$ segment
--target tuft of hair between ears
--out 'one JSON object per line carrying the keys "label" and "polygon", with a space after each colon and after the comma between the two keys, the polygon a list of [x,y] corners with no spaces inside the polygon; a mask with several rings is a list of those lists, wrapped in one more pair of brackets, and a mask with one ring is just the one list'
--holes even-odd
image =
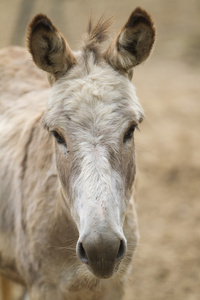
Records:
{"label": "tuft of hair between ears", "polygon": [[98,57],[100,46],[100,44],[109,39],[109,29],[112,24],[115,17],[114,16],[108,19],[106,19],[102,16],[98,21],[96,25],[93,25],[92,17],[90,17],[88,25],[87,34],[84,38],[84,42],[83,49],[84,52],[93,52],[96,57]]}

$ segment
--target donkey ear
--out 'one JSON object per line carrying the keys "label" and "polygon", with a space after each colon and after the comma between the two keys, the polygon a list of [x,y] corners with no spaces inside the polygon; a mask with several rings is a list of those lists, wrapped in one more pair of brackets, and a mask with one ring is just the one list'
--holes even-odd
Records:
{"label": "donkey ear", "polygon": [[27,32],[27,45],[28,49],[31,54],[36,65],[40,68],[54,76],[56,80],[62,75],[74,64],[75,64],[76,60],[70,48],[62,35],[52,23],[45,15],[40,14],[35,16],[35,17],[29,25]]}
{"label": "donkey ear", "polygon": [[105,54],[105,57],[109,64],[111,64],[114,68],[124,72],[128,73],[129,77],[132,77],[132,68],[144,61],[148,57],[150,53],[155,40],[155,30],[153,22],[151,18],[147,12],[142,9],[138,7],[133,11],[124,27],[123,27],[109,47]]}

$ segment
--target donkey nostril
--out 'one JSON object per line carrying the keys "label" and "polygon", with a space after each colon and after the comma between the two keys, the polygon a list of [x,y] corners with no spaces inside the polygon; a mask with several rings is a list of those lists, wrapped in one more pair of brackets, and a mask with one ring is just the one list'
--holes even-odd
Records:
{"label": "donkey nostril", "polygon": [[79,243],[77,249],[77,255],[78,257],[83,263],[88,264],[88,258],[83,246],[82,243]]}
{"label": "donkey nostril", "polygon": [[119,248],[116,258],[118,260],[122,259],[124,257],[126,250],[126,246],[124,241],[122,239],[119,246]]}

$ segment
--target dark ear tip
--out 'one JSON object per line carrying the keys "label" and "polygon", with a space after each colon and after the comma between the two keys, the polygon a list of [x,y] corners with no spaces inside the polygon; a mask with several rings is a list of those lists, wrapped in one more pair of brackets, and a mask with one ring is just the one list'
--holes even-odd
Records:
{"label": "dark ear tip", "polygon": [[35,30],[37,29],[37,30],[42,28],[48,31],[54,31],[56,29],[50,20],[47,16],[42,14],[37,14],[39,15],[36,15],[30,23],[28,27],[29,32],[34,33]]}
{"label": "dark ear tip", "polygon": [[139,7],[137,7],[132,13],[129,18],[128,21],[125,26],[126,28],[131,27],[137,26],[138,24],[142,23],[150,27],[155,31],[154,24],[150,15],[143,9]]}
{"label": "dark ear tip", "polygon": [[27,42],[26,40],[27,47],[30,53],[31,51],[31,42],[35,33],[40,30],[45,30],[43,31],[50,32],[57,31],[56,27],[55,27],[47,16],[43,14],[37,14],[32,20],[28,26],[27,31]]}

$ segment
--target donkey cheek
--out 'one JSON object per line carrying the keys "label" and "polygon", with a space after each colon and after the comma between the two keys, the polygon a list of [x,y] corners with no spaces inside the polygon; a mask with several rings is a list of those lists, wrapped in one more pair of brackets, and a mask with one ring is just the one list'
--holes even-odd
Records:
{"label": "donkey cheek", "polygon": [[66,157],[57,150],[56,153],[56,164],[60,181],[62,185],[65,189],[67,189],[69,184],[68,185],[69,179],[69,170],[67,161]]}
{"label": "donkey cheek", "polygon": [[127,167],[126,180],[127,189],[131,190],[129,189],[131,189],[135,179],[136,171],[136,166],[134,162],[130,162]]}

